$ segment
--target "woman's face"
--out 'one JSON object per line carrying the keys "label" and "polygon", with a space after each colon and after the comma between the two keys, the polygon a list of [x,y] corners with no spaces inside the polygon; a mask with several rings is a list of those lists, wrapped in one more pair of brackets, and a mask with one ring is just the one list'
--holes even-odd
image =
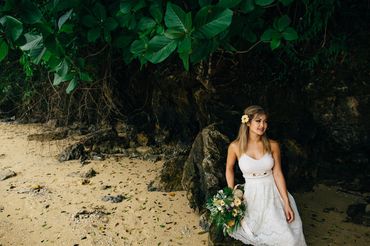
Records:
{"label": "woman's face", "polygon": [[258,135],[262,136],[265,132],[267,128],[268,123],[267,122],[267,116],[264,114],[260,114],[262,115],[257,115],[253,118],[249,124],[249,130],[251,134],[252,132]]}

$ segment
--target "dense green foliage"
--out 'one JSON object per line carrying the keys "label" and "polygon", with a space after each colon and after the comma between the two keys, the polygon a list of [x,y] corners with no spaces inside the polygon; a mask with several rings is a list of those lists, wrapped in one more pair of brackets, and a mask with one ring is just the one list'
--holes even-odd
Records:
{"label": "dense green foliage", "polygon": [[53,84],[57,86],[65,81],[69,83],[66,89],[67,93],[71,92],[82,82],[88,83],[94,80],[95,73],[94,69],[89,69],[89,58],[109,49],[121,53],[126,65],[137,59],[142,66],[149,62],[156,64],[163,61],[173,54],[177,54],[187,71],[191,65],[207,58],[210,54],[218,49],[233,52],[238,52],[249,49],[258,43],[263,42],[269,44],[271,49],[275,49],[290,41],[296,40],[298,36],[289,17],[289,7],[294,0],[221,0],[217,1],[205,0],[194,1],[128,0],[112,0],[108,1],[90,0],[41,0],[37,1],[25,0],[6,0],[0,7],[0,61],[5,59],[10,50],[20,50],[22,54],[20,60],[27,74],[32,74],[31,64],[41,64],[54,74]]}

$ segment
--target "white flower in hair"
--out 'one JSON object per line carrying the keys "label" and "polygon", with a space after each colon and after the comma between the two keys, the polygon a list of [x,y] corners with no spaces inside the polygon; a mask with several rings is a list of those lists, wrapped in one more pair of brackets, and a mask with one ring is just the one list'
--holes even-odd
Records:
{"label": "white flower in hair", "polygon": [[244,123],[248,123],[249,120],[249,116],[247,115],[243,115],[241,118],[241,122]]}

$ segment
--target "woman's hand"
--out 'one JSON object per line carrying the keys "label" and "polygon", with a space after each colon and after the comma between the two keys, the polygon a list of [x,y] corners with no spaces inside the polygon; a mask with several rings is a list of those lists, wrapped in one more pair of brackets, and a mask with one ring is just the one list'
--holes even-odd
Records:
{"label": "woman's hand", "polygon": [[284,207],[284,210],[287,221],[289,223],[293,222],[294,218],[294,213],[290,205],[288,204],[287,203]]}

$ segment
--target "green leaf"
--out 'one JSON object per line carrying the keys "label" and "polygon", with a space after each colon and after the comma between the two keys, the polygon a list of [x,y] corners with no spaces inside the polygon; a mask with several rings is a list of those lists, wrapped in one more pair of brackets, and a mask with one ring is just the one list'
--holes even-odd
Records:
{"label": "green leaf", "polygon": [[196,40],[198,39],[194,40],[192,48],[192,52],[190,56],[190,60],[192,63],[196,63],[204,59],[211,53],[219,46],[219,42],[215,39],[205,40]]}
{"label": "green leaf", "polygon": [[133,53],[135,55],[140,55],[144,53],[147,49],[148,47],[147,40],[143,39],[139,39],[141,40],[136,40],[131,44],[130,49],[131,53]]}
{"label": "green leaf", "polygon": [[60,62],[58,66],[56,68],[56,72],[59,76],[64,77],[66,77],[68,73],[69,69],[69,67],[68,63],[64,58],[64,60]]}
{"label": "green leaf", "polygon": [[186,29],[189,28],[188,23],[186,23],[186,13],[178,6],[169,2],[168,1],[165,16],[165,23],[167,27],[173,29],[184,32],[185,33],[191,30]]}
{"label": "green leaf", "polygon": [[155,27],[157,23],[151,18],[147,17],[142,17],[139,22],[137,26],[137,28],[141,31],[147,30],[150,29],[150,30],[154,28]]}
{"label": "green leaf", "polygon": [[94,42],[98,39],[99,35],[100,37],[101,31],[99,27],[98,28],[94,28],[89,30],[87,34],[87,38],[88,42]]}
{"label": "green leaf", "polygon": [[230,26],[232,19],[233,13],[230,9],[226,9],[214,7],[206,6],[199,10],[195,17],[195,27],[196,27],[194,35],[199,38],[205,38],[209,39],[226,30]]}
{"label": "green leaf", "polygon": [[36,35],[29,33],[27,33],[23,36],[25,36],[27,43],[25,45],[21,46],[20,47],[21,50],[26,51],[31,50],[37,48],[38,48],[42,45],[43,39],[41,35]]}
{"label": "green leaf", "polygon": [[156,2],[155,2],[150,6],[149,11],[151,15],[157,23],[161,23],[162,21],[163,16],[163,12],[162,8],[160,4]]}
{"label": "green leaf", "polygon": [[61,28],[65,22],[69,19],[73,11],[73,9],[70,10],[60,17],[58,21],[58,28],[61,29]]}
{"label": "green leaf", "polygon": [[164,36],[155,36],[149,41],[149,45],[146,57],[150,62],[155,63],[153,64],[159,63],[166,59],[176,48],[177,46],[177,42]]}
{"label": "green leaf", "polygon": [[253,11],[255,9],[254,0],[245,0],[241,3],[240,8],[240,9],[244,11],[245,13],[249,13]]}
{"label": "green leaf", "polygon": [[72,79],[72,75],[70,74],[63,76],[61,76],[56,73],[54,73],[54,76],[53,85],[56,86],[60,85],[61,83]]}
{"label": "green leaf", "polygon": [[282,35],[274,29],[270,28],[268,29],[263,33],[261,37],[261,41],[266,42],[268,42],[275,38],[276,39],[277,39]]}
{"label": "green leaf", "polygon": [[156,34],[160,34],[160,35],[164,34],[164,27],[159,25],[158,25],[156,29]]}
{"label": "green leaf", "polygon": [[280,2],[285,6],[287,6],[291,4],[294,0],[279,0],[279,2]]}
{"label": "green leaf", "polygon": [[33,63],[38,64],[40,63],[41,59],[43,59],[43,57],[47,49],[44,47],[40,47],[36,49],[32,49],[29,54],[31,59]]}
{"label": "green leaf", "polygon": [[278,19],[277,22],[277,30],[281,32],[287,27],[289,26],[290,22],[291,22],[289,17],[286,15],[284,15]]}
{"label": "green leaf", "polygon": [[183,40],[179,42],[178,47],[178,53],[185,53],[190,54],[191,52],[191,38],[190,36],[186,36]]}
{"label": "green leaf", "polygon": [[55,86],[57,86],[61,83],[67,80],[67,79],[64,78],[60,76],[56,73],[54,73],[54,77],[53,84]]}
{"label": "green leaf", "polygon": [[63,82],[66,81],[71,80],[73,76],[72,74],[68,73],[69,69],[69,67],[68,63],[65,59],[59,63],[55,69],[56,73],[55,71],[53,85],[58,85]]}
{"label": "green leaf", "polygon": [[65,33],[69,34],[73,33],[74,25],[75,24],[70,24],[66,23],[68,24],[64,24],[59,31],[59,33]]}
{"label": "green leaf", "polygon": [[287,28],[286,28],[282,34],[283,38],[288,41],[292,41],[298,39],[298,35],[296,31],[293,28],[289,27]]}
{"label": "green leaf", "polygon": [[186,71],[189,71],[189,54],[187,53],[179,53],[179,57],[180,57],[183,63],[184,67]]}
{"label": "green leaf", "polygon": [[164,35],[168,38],[173,39],[180,39],[184,37],[185,35],[185,33],[175,29],[167,29],[169,30],[165,31]]}
{"label": "green leaf", "polygon": [[28,24],[34,24],[41,21],[42,15],[42,14],[38,7],[35,4],[28,0],[23,0],[20,4],[19,8],[20,14],[22,18],[23,21]]}
{"label": "green leaf", "polygon": [[134,3],[134,2],[130,0],[126,1],[128,0],[124,1],[120,3],[120,7],[119,14],[124,15],[129,14],[131,10]]}
{"label": "green leaf", "polygon": [[93,80],[89,74],[84,72],[80,72],[79,76],[82,81],[86,81],[89,82],[93,81]]}
{"label": "green leaf", "polygon": [[105,20],[104,25],[104,29],[110,32],[111,31],[115,30],[118,26],[118,24],[117,22],[114,18],[110,17],[109,17]]}
{"label": "green leaf", "polygon": [[140,10],[146,6],[146,4],[145,0],[138,0],[134,1],[135,3],[135,4],[132,9],[133,12],[136,12]]}
{"label": "green leaf", "polygon": [[0,39],[0,62],[7,56],[8,52],[8,46],[6,42],[4,40]]}
{"label": "green leaf", "polygon": [[10,38],[13,42],[17,40],[21,35],[23,31],[23,25],[20,21],[13,17],[9,16],[5,16],[0,19],[0,23],[5,27],[5,32],[6,36]]}
{"label": "green leaf", "polygon": [[232,8],[239,4],[242,1],[240,0],[220,0],[217,5],[218,7],[227,8]]}
{"label": "green leaf", "polygon": [[281,42],[281,40],[279,39],[272,39],[270,43],[270,46],[272,50],[274,50],[280,46]]}
{"label": "green leaf", "polygon": [[78,84],[78,82],[76,78],[73,78],[70,82],[67,88],[66,89],[66,93],[69,94],[77,88]]}
{"label": "green leaf", "polygon": [[275,0],[255,0],[255,3],[260,6],[267,6],[273,3]]}

